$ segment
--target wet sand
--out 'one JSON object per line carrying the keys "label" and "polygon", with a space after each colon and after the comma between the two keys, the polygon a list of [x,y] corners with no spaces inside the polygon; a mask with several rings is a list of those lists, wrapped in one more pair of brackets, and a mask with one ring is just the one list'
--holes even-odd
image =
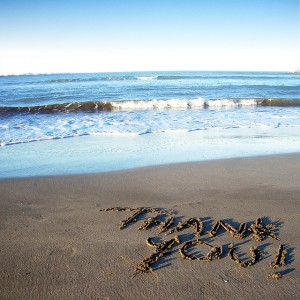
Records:
{"label": "wet sand", "polygon": [[[0,299],[242,299],[299,299],[300,249],[299,223],[300,201],[300,154],[284,155],[224,160],[170,165],[99,174],[26,178],[0,180],[0,242]],[[221,258],[210,262],[182,259],[178,250],[187,241],[194,238],[192,228],[168,235],[158,233],[157,227],[147,230],[138,230],[144,217],[119,231],[120,222],[134,213],[128,212],[99,211],[110,207],[152,207],[174,212],[176,224],[192,217],[200,217],[205,227],[200,239],[213,245],[222,245],[223,251]],[[248,230],[244,239],[235,239],[221,228],[213,238],[207,234],[217,220],[221,220],[235,227],[245,221],[248,227],[261,217],[264,225],[271,223],[280,226],[275,232],[281,241],[266,236],[262,241],[256,241]],[[156,243],[173,238],[177,233],[182,243],[172,248],[170,254],[164,254],[153,266],[151,272],[133,275],[136,268],[143,259],[150,256],[154,250],[146,244],[146,239],[153,236]],[[240,260],[246,261],[251,258],[249,248],[255,245],[261,252],[261,259],[249,268],[243,268],[228,257],[230,242],[235,245]],[[269,266],[280,244],[287,248],[286,267],[280,266],[275,270]],[[190,249],[188,254],[205,255],[211,249],[202,245]],[[278,280],[267,277],[274,272],[280,273],[283,277]]]}

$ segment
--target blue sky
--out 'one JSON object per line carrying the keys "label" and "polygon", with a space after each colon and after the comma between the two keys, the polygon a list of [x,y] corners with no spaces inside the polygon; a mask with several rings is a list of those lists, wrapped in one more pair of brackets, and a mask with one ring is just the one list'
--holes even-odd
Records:
{"label": "blue sky", "polygon": [[0,0],[0,74],[59,72],[81,72],[163,70],[292,70],[300,68],[300,41],[299,0],[148,0],[50,0]]}

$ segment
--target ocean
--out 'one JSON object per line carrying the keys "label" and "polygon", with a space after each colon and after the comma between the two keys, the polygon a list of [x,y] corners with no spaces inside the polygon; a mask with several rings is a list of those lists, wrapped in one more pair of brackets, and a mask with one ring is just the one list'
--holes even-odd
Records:
{"label": "ocean", "polygon": [[300,152],[300,75],[283,72],[210,72],[141,72],[66,74],[31,74],[15,76],[0,76],[0,177],[22,177],[42,175],[55,175],[112,171],[161,164],[260,155]]}

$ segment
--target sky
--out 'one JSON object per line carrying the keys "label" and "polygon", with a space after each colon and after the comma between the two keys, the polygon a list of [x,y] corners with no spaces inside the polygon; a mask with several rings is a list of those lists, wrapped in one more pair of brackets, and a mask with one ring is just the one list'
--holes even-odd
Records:
{"label": "sky", "polygon": [[166,70],[195,70],[292,71],[300,68],[300,17],[299,0],[87,0],[0,0],[0,75],[33,73],[144,71]]}

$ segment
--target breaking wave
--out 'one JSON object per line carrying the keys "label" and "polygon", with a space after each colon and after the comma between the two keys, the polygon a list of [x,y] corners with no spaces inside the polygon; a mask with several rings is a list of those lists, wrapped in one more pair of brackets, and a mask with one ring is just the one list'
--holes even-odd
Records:
{"label": "breaking wave", "polygon": [[91,112],[123,110],[142,110],[165,109],[206,109],[229,108],[244,107],[267,106],[290,107],[300,106],[300,99],[222,99],[206,100],[202,98],[198,98],[196,99],[181,99],[159,100],[139,100],[109,101],[111,102],[99,101],[75,102],[63,103],[35,106],[18,106],[20,107],[8,106],[0,107],[0,114],[31,113],[41,113],[45,114],[75,112]]}

